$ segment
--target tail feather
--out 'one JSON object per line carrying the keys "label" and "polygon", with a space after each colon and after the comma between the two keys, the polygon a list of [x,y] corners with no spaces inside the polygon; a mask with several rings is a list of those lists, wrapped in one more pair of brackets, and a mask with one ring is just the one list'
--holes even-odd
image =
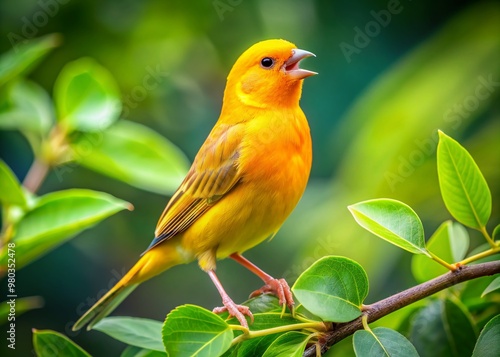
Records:
{"label": "tail feather", "polygon": [[175,265],[188,262],[190,258],[183,255],[181,255],[176,242],[165,242],[146,252],[122,279],[93,306],[76,322],[72,328],[73,331],[77,331],[87,324],[89,324],[86,330],[89,330],[97,323],[109,314],[136,288],[138,284],[150,278]]}
{"label": "tail feather", "polygon": [[80,329],[88,323],[87,330],[89,330],[97,323],[113,311],[138,285],[137,276],[138,274],[148,262],[149,258],[144,255],[127,273],[124,277],[95,304],[73,325],[72,330],[76,331]]}
{"label": "tail feather", "polygon": [[90,330],[96,324],[101,320],[112,312],[134,289],[139,285],[134,283],[133,285],[116,287],[110,291],[104,296],[76,322],[72,328],[73,331],[76,331],[80,329],[88,323],[87,330]]}

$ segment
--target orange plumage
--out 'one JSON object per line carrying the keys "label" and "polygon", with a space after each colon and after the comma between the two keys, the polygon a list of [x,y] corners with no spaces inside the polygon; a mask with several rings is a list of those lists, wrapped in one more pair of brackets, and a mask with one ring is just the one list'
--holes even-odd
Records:
{"label": "orange plumage", "polygon": [[196,156],[186,177],[167,205],[157,224],[154,240],[139,260],[123,278],[74,325],[74,331],[89,323],[89,328],[112,311],[138,284],[177,264],[187,263],[197,259],[201,268],[208,273],[222,296],[224,307],[214,311],[228,310],[231,315],[236,316],[242,325],[248,326],[244,315],[252,316],[248,308],[235,304],[225,292],[215,273],[216,261],[229,256],[261,277],[266,284],[259,292],[272,292],[278,295],[282,304],[293,305],[293,299],[286,281],[272,278],[244,258],[240,254],[274,235],[297,204],[305,189],[310,172],[312,156],[311,142],[307,120],[299,106],[303,79],[316,73],[299,68],[299,60],[314,54],[296,48],[292,43],[282,40],[266,40],[253,45],[238,58],[228,77],[220,117]]}

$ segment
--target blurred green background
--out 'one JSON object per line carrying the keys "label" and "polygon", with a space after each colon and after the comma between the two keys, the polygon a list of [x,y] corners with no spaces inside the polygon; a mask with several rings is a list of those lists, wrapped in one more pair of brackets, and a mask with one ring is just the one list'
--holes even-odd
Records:
{"label": "blurred green background", "polygon": [[[56,78],[64,64],[84,56],[92,57],[113,74],[123,95],[124,118],[147,125],[175,143],[191,161],[218,117],[226,76],[239,54],[259,39],[284,38],[318,56],[303,62],[303,67],[320,73],[305,81],[301,105],[310,122],[314,146],[314,162],[310,182],[303,199],[274,240],[254,248],[245,255],[273,276],[285,276],[291,285],[299,273],[324,254],[344,255],[358,261],[368,272],[370,284],[369,303],[416,284],[410,272],[410,255],[364,232],[354,221],[345,206],[362,200],[379,197],[397,198],[412,206],[422,219],[428,238],[443,220],[451,218],[440,199],[436,169],[435,150],[438,128],[462,143],[472,154],[486,178],[493,195],[493,211],[490,230],[499,222],[500,158],[500,2],[471,1],[282,1],[163,1],[103,0],[31,1],[0,1],[0,54],[12,48],[10,33],[29,38],[56,32],[62,35],[62,44],[49,54],[29,77],[51,92]],[[100,190],[133,203],[135,211],[118,213],[18,272],[17,287],[19,296],[41,295],[45,301],[43,308],[25,313],[17,321],[17,348],[14,355],[31,355],[31,328],[52,329],[66,334],[93,355],[118,356],[125,346],[98,332],[73,332],[69,329],[77,318],[136,261],[153,237],[154,227],[169,197],[143,191],[79,167],[59,177],[51,171],[38,194],[74,187]],[[177,267],[140,286],[113,314],[163,319],[171,309],[186,302],[210,308],[220,305],[220,299],[209,278],[194,264]],[[31,148],[20,133],[0,130],[0,155],[22,180],[32,161]],[[259,280],[232,261],[219,262],[218,275],[235,301],[244,301],[250,292],[262,285]],[[152,69],[161,72],[156,85],[141,98],[134,94]],[[13,352],[1,344],[0,355]]]}

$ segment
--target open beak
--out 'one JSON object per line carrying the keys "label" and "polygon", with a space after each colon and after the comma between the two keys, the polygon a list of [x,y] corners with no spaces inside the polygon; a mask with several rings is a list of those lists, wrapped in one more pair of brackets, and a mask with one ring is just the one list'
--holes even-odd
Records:
{"label": "open beak", "polygon": [[310,56],[317,57],[313,53],[300,49],[292,49],[292,55],[285,63],[283,67],[285,73],[294,79],[303,79],[310,76],[318,74],[315,72],[299,68],[299,62],[303,59],[307,57],[312,57]]}

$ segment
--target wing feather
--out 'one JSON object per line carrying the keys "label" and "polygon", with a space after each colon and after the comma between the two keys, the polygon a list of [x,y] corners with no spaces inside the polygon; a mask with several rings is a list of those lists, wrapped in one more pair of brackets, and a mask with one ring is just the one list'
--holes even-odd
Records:
{"label": "wing feather", "polygon": [[237,184],[241,177],[238,163],[244,131],[243,125],[239,124],[231,125],[216,125],[199,151],[186,177],[167,205],[158,222],[155,232],[155,238],[146,251],[184,231],[209,209]]}

